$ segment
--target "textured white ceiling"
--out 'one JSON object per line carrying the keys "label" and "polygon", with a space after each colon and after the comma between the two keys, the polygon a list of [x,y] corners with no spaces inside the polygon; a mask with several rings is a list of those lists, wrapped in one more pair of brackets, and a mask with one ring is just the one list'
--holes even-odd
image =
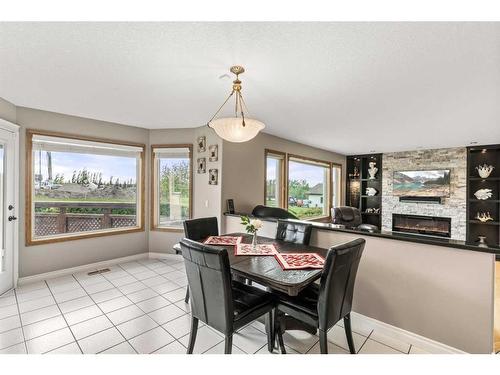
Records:
{"label": "textured white ceiling", "polygon": [[381,152],[467,145],[474,140],[480,144],[500,143],[500,23],[0,23],[0,96],[18,105],[148,128],[196,127],[205,124],[230,91],[231,80],[227,74],[231,64],[242,64],[248,71],[242,76],[244,95],[252,116],[266,123],[268,133],[322,148],[349,154],[374,151]]}

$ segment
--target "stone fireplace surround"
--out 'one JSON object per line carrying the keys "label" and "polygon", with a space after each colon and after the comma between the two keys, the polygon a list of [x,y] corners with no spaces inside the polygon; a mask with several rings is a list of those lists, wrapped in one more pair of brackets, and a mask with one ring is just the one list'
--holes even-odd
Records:
{"label": "stone fireplace surround", "polygon": [[[384,153],[382,163],[382,230],[392,231],[392,220],[393,214],[401,214],[443,217],[451,217],[451,239],[466,240],[466,191],[467,157],[466,147],[458,148],[423,150],[389,153]],[[442,204],[407,202],[400,202],[398,197],[392,195],[393,173],[398,170],[429,170],[431,169],[450,169],[450,197],[442,199]]]}

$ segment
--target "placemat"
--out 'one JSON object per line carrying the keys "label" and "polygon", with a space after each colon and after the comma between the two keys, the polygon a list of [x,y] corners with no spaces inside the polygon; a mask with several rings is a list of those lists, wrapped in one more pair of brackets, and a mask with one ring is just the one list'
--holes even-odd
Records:
{"label": "placemat", "polygon": [[274,255],[284,270],[311,269],[322,269],[324,265],[325,259],[317,253],[277,253]]}
{"label": "placemat", "polygon": [[252,244],[243,244],[239,243],[235,248],[234,254],[237,256],[247,256],[251,255],[260,256],[271,256],[277,254],[277,250],[273,244],[257,244],[255,249]]}
{"label": "placemat", "polygon": [[242,240],[241,236],[236,237],[234,236],[209,236],[204,242],[204,244],[210,245],[214,245],[233,246],[239,244]]}

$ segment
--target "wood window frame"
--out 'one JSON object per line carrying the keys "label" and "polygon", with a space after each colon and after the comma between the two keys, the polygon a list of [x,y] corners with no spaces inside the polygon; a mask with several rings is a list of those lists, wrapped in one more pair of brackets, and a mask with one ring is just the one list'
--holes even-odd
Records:
{"label": "wood window frame", "polygon": [[269,155],[277,155],[283,157],[280,167],[279,175],[280,179],[280,188],[279,186],[280,193],[280,197],[279,208],[285,208],[287,205],[287,183],[285,183],[287,180],[287,153],[270,149],[265,149],[264,166],[264,205],[266,205],[267,199],[267,160]]}
{"label": "wood window frame", "polygon": [[193,181],[194,177],[193,168],[193,144],[153,144],[150,148],[151,167],[150,171],[151,175],[150,179],[151,183],[150,199],[151,203],[150,208],[150,230],[155,231],[166,232],[183,233],[185,228],[171,227],[166,227],[158,226],[156,211],[157,195],[156,191],[157,187],[156,174],[156,165],[154,153],[154,149],[161,148],[189,148],[189,160],[190,171],[189,178],[190,176],[189,185],[189,217],[193,218]]}
{"label": "wood window frame", "polygon": [[[139,232],[145,231],[145,179],[146,161],[145,155],[146,145],[139,143],[72,134],[34,129],[26,129],[25,156],[25,242],[26,246],[56,243],[91,238]],[[136,199],[139,206],[138,215],[140,221],[139,226],[127,228],[106,229],[98,231],[82,232],[71,234],[67,234],[46,238],[35,238],[32,233],[33,227],[33,166],[33,137],[35,135],[59,137],[62,138],[120,145],[138,147],[142,148],[139,165],[140,170],[138,183],[140,183],[138,190],[140,196]]]}

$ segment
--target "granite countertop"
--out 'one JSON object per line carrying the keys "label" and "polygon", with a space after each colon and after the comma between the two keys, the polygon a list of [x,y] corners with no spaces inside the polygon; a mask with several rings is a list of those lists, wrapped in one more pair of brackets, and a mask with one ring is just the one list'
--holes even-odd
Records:
{"label": "granite countertop", "polygon": [[[312,224],[314,229],[323,230],[343,232],[390,239],[418,243],[455,248],[460,249],[495,254],[500,256],[500,246],[491,246],[483,247],[473,243],[469,243],[465,241],[415,234],[408,234],[396,232],[379,230],[372,232],[363,231],[354,229],[348,229],[341,225],[336,225],[336,224],[297,220],[289,219],[291,221],[309,224]],[[227,212],[223,215],[236,217],[245,216],[253,217],[251,214],[241,213],[236,213],[232,214]],[[276,222],[278,219],[270,218],[258,218],[264,221]]]}

